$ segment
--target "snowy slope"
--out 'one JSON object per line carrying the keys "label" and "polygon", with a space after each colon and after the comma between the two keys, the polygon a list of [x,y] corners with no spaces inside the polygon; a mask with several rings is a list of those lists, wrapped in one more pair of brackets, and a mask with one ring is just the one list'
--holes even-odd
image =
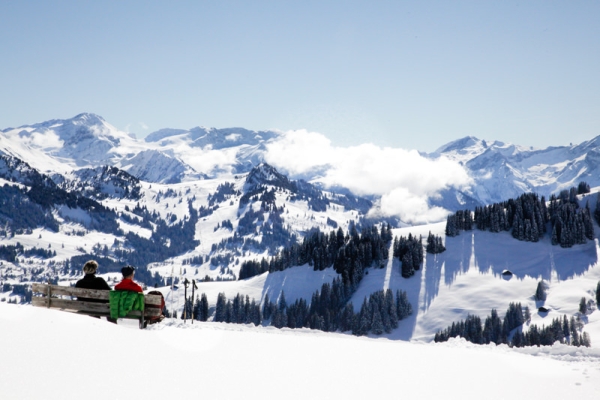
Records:
{"label": "snowy slope", "polygon": [[[0,387],[3,399],[59,399],[84,397],[88,399],[179,398],[240,399],[359,399],[383,397],[465,399],[570,399],[593,400],[600,396],[600,352],[596,349],[578,349],[561,346],[514,351],[504,346],[475,346],[459,340],[441,344],[421,344],[370,339],[305,330],[281,330],[215,323],[190,324],[172,320],[141,330],[126,324],[115,325],[88,317],[32,307],[0,304],[0,325],[3,342],[12,344],[3,348]],[[127,368],[114,368],[130,361],[134,364]]]}

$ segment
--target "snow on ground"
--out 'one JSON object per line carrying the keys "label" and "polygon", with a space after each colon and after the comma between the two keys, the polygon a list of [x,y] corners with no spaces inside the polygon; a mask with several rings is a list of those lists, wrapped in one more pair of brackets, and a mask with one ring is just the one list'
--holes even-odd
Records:
{"label": "snow on ground", "polygon": [[428,344],[365,338],[307,330],[288,330],[216,323],[186,323],[172,319],[140,331],[132,321],[120,321],[118,326],[86,316],[28,306],[0,304],[0,330],[2,339],[0,392],[3,399],[136,399],[189,398],[226,399],[363,399],[381,396],[412,399],[422,398],[467,399],[553,399],[572,398],[587,400],[600,399],[600,350],[559,346],[526,349],[518,352],[503,346],[475,346],[458,339],[444,344]]}

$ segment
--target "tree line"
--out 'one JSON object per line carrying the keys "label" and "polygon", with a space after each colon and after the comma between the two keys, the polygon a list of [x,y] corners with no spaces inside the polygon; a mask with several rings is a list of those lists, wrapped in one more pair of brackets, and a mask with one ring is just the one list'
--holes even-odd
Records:
{"label": "tree line", "polygon": [[453,337],[461,337],[474,344],[506,344],[516,347],[551,345],[557,341],[564,344],[591,347],[591,342],[587,332],[580,333],[583,324],[572,316],[570,320],[564,314],[562,318],[555,318],[548,326],[540,327],[534,324],[530,325],[528,331],[524,333],[518,328],[531,319],[529,307],[522,308],[521,303],[510,303],[504,319],[500,319],[496,310],[492,310],[491,315],[486,318],[483,324],[480,317],[473,315],[468,315],[466,319],[458,322],[453,322],[451,326],[436,333],[434,337],[434,342],[443,342]]}
{"label": "tree line", "polygon": [[324,233],[317,228],[303,238],[302,243],[293,243],[289,246],[279,251],[277,255],[268,261],[264,257],[261,261],[253,260],[246,261],[241,265],[239,279],[244,279],[267,272],[281,271],[291,267],[309,264],[316,271],[323,270],[333,265],[337,273],[341,275],[343,282],[350,285],[357,285],[362,278],[365,269],[373,266],[382,267],[388,256],[388,249],[392,236],[390,224],[382,224],[381,231],[375,226],[365,227],[360,234],[355,224],[351,224],[349,232],[345,234],[341,228]]}
{"label": "tree line", "polygon": [[[448,237],[456,236],[462,231],[471,231],[475,225],[477,229],[493,232],[510,231],[514,238],[521,241],[537,242],[547,231],[550,226],[552,244],[567,247],[583,243],[594,238],[594,229],[588,203],[584,207],[580,207],[576,197],[582,191],[589,190],[589,186],[583,182],[579,189],[573,188],[561,191],[558,196],[553,194],[547,203],[544,196],[540,197],[534,193],[523,194],[517,198],[503,202],[476,208],[474,212],[467,210],[460,210],[447,217],[445,232]],[[600,221],[600,213],[595,216]]]}
{"label": "tree line", "polygon": [[[310,303],[301,298],[290,304],[286,300],[284,291],[274,302],[266,294],[262,307],[253,299],[238,293],[233,299],[227,299],[225,293],[219,293],[215,309],[211,321],[218,322],[261,325],[279,328],[286,327],[291,329],[306,328],[331,332],[350,332],[355,335],[360,336],[371,334],[378,335],[389,333],[398,326],[398,322],[412,314],[412,306],[408,300],[406,292],[398,290],[395,294],[389,289],[372,293],[369,297],[364,299],[359,312],[355,312],[353,305],[349,301],[352,293],[347,291],[348,287],[344,285],[340,278],[336,278],[331,284],[326,283],[313,294]],[[202,293],[193,304],[191,298],[186,301],[184,313],[199,321],[208,321],[211,317],[206,295]]]}

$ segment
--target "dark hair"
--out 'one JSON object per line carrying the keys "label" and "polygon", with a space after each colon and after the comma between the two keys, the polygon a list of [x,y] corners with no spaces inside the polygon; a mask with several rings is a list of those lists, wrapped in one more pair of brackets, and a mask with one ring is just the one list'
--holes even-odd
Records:
{"label": "dark hair", "polygon": [[130,265],[126,265],[128,266],[122,268],[121,271],[123,275],[123,277],[127,277],[133,274],[136,268]]}

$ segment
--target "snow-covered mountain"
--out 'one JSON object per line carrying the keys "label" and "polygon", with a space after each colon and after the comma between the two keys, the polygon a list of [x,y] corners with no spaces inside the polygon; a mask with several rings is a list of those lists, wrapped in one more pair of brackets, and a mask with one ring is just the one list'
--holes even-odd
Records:
{"label": "snow-covered mountain", "polygon": [[152,182],[172,183],[181,181],[184,177],[199,177],[200,175],[171,152],[147,145],[133,136],[119,130],[105,121],[102,117],[87,112],[66,120],[54,120],[32,125],[5,129],[0,132],[1,141],[0,152],[22,159],[41,171],[52,172],[64,172],[82,168],[93,168],[105,166],[114,166],[124,170],[141,179]]}
{"label": "snow-covered mountain", "polygon": [[[233,128],[221,129],[197,127],[189,130],[173,129],[162,129],[150,134],[145,138],[145,142],[158,145],[160,149],[169,150],[177,153],[191,165],[195,165],[202,172],[213,175],[224,172],[243,173],[247,172],[253,167],[264,161],[265,145],[268,141],[280,137],[282,133],[273,131],[253,131],[242,128]],[[216,154],[225,155],[225,159],[218,160],[214,166],[196,162],[198,157],[209,157]]]}
{"label": "snow-covered mountain", "polygon": [[[216,178],[221,175],[246,173],[265,160],[268,145],[283,138],[283,133],[278,131],[253,131],[242,128],[221,129],[198,127],[190,129],[161,129],[141,140],[112,126],[101,117],[90,113],[85,113],[68,120],[54,120],[0,131],[0,152],[21,159],[40,171],[66,173],[77,169],[110,166],[117,167],[146,182],[161,183],[175,183]],[[580,144],[542,149],[528,148],[496,141],[490,142],[472,137],[466,137],[442,146],[434,153],[422,155],[433,160],[443,157],[460,163],[472,179],[472,184],[462,188],[449,187],[438,191],[428,199],[429,206],[438,206],[451,211],[502,201],[532,190],[546,196],[585,181],[593,187],[600,186],[600,139],[596,138]],[[294,176],[313,183],[320,180],[333,166],[325,165]]]}
{"label": "snow-covered mountain", "polygon": [[429,156],[433,158],[443,156],[461,163],[469,172],[474,181],[471,195],[484,204],[502,201],[525,192],[534,192],[546,196],[577,185],[581,180],[593,187],[600,186],[600,136],[581,144],[543,149],[528,148],[496,141],[490,143],[473,137],[466,137],[442,146]]}
{"label": "snow-covered mountain", "polygon": [[182,140],[188,141],[191,147],[198,147],[203,148],[208,146],[216,150],[243,145],[254,146],[261,144],[268,140],[279,136],[282,133],[273,131],[253,131],[242,128],[231,128],[221,129],[200,127],[196,127],[188,131],[175,129],[162,129],[146,136],[145,142],[158,142],[163,146],[176,143]]}
{"label": "snow-covered mountain", "polygon": [[[223,174],[213,179],[206,178],[175,183],[149,182],[115,166],[72,168],[67,172],[43,173],[23,160],[5,153],[0,158],[0,236],[13,239],[0,246],[13,246],[27,242],[31,248],[56,249],[61,262],[76,263],[82,257],[103,257],[109,270],[118,270],[121,263],[193,265],[199,277],[215,279],[233,279],[238,276],[240,267],[244,260],[273,255],[281,248],[301,240],[307,232],[317,229],[325,231],[338,227],[347,230],[351,223],[359,224],[373,206],[371,201],[348,194],[331,193],[301,180],[291,180],[267,164],[260,164],[243,174]],[[48,230],[49,242],[33,243],[28,240],[34,230]],[[40,279],[53,279],[54,272],[45,268],[30,270]],[[75,243],[68,237],[74,233],[94,241],[87,244],[84,238]],[[18,263],[19,258],[9,257],[9,261]],[[147,281],[160,283],[163,277]]]}

